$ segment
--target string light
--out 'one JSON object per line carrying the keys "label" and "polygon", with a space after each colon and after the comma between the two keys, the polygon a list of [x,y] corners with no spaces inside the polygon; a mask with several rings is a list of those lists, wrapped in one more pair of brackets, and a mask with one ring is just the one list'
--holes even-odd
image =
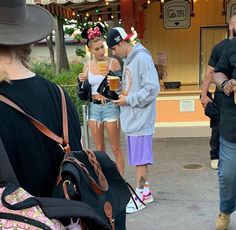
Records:
{"label": "string light", "polygon": [[95,12],[98,13],[100,12],[100,9],[97,7],[96,6]]}

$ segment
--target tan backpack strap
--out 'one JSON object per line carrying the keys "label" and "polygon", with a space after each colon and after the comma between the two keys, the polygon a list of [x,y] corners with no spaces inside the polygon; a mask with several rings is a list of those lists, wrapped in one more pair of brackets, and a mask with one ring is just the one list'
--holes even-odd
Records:
{"label": "tan backpack strap", "polygon": [[106,203],[105,201],[104,208],[104,212],[110,223],[112,228],[112,230],[115,230],[115,219],[113,219],[112,214],[112,205],[111,203],[107,201]]}
{"label": "tan backpack strap", "polygon": [[60,137],[57,135],[46,126],[35,118],[31,116],[28,114],[15,103],[13,101],[2,95],[0,95],[0,101],[1,101],[18,111],[24,115],[28,118],[29,118],[33,125],[41,132],[45,135],[59,144],[67,154],[70,150],[68,142],[68,128],[67,113],[66,102],[63,90],[58,86],[60,90],[62,101],[62,119],[63,125],[62,123],[63,129],[63,137]]}
{"label": "tan backpack strap", "polygon": [[63,164],[69,162],[73,164],[77,167],[78,167],[84,172],[90,183],[93,190],[96,194],[101,194],[104,192],[108,191],[108,183],[106,178],[101,169],[101,168],[98,169],[97,167],[96,171],[94,168],[94,171],[98,178],[98,184],[92,177],[84,164],[74,157],[67,157],[67,158],[63,160]]}
{"label": "tan backpack strap", "polygon": [[62,119],[63,135],[63,144],[62,142],[63,148],[65,153],[69,153],[70,151],[69,143],[68,128],[68,121],[67,110],[67,106],[64,92],[62,88],[58,85],[59,90],[61,95],[62,107]]}

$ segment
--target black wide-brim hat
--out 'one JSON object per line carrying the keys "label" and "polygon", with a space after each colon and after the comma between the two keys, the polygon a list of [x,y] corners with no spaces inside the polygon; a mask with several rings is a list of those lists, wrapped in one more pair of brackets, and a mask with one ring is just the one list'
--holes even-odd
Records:
{"label": "black wide-brim hat", "polygon": [[52,31],[54,26],[53,22],[53,18],[51,14],[45,9],[41,7],[34,5],[26,5],[25,0],[0,0],[0,45],[24,45],[34,43],[43,39],[47,37]]}

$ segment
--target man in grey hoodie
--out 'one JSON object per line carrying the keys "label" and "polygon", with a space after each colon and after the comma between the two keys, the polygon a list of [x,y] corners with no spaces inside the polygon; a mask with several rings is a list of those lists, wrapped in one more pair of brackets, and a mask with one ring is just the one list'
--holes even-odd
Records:
{"label": "man in grey hoodie", "polygon": [[[128,146],[128,164],[136,166],[136,192],[141,199],[146,203],[152,202],[153,198],[149,188],[147,180],[148,172],[148,164],[153,164],[152,143],[152,138],[156,115],[156,98],[160,90],[158,75],[151,56],[148,50],[139,43],[137,43],[133,46],[130,42],[131,34],[128,35],[122,27],[115,27],[108,32],[107,39],[107,44],[109,48],[111,48],[113,55],[117,56],[124,61],[122,80],[122,92],[118,100],[112,102],[119,105],[121,112],[120,117],[122,129],[127,136]],[[145,207],[142,203],[137,200],[138,209],[135,208],[132,198],[126,208],[126,213],[133,213],[142,209]]]}

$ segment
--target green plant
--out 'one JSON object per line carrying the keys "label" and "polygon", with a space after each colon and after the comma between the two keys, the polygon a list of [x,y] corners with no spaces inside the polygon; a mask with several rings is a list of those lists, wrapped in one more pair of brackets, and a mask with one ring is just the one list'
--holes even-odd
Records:
{"label": "green plant", "polygon": [[84,49],[77,47],[75,53],[76,51],[76,55],[83,58],[86,56],[86,51]]}
{"label": "green plant", "polygon": [[47,63],[33,62],[30,64],[30,68],[32,71],[33,72],[39,75],[46,76],[47,79],[52,80],[54,78],[54,74],[53,73],[51,64]]}

